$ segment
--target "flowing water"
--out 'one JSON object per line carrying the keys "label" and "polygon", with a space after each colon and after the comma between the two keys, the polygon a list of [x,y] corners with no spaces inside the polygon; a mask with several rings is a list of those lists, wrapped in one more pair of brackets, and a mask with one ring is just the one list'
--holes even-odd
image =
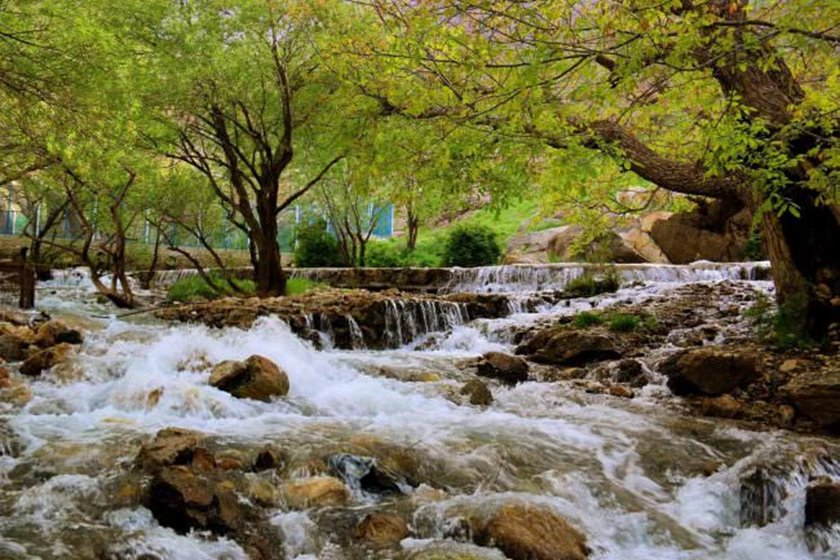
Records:
{"label": "flowing water", "polygon": [[[823,531],[815,548],[804,530],[804,494],[811,476],[840,476],[840,444],[835,440],[775,431],[761,431],[725,421],[685,417],[661,404],[667,389],[659,380],[632,400],[585,393],[567,384],[530,382],[511,387],[493,386],[495,402],[485,409],[455,404],[450,398],[469,376],[457,364],[489,350],[512,351],[510,329],[581,309],[666,296],[683,281],[733,281],[769,291],[768,283],[750,281],[749,268],[645,269],[649,281],[611,295],[575,301],[501,319],[463,324],[443,321],[448,331],[425,336],[396,350],[369,352],[361,340],[354,351],[317,350],[297,337],[279,319],[262,319],[249,331],[159,324],[152,321],[94,320],[72,375],[50,372],[30,384],[34,397],[23,409],[0,408],[0,554],[0,558],[226,559],[247,557],[235,542],[200,534],[180,535],[159,525],[145,507],[115,499],[114,486],[130,467],[141,444],[162,428],[173,426],[199,430],[230,444],[254,449],[268,443],[302,457],[361,438],[412,451],[424,481],[410,491],[412,536],[401,543],[402,552],[363,552],[334,539],[330,512],[274,510],[271,524],[283,535],[287,559],[424,558],[419,551],[438,550],[453,554],[424,557],[504,559],[498,551],[475,547],[452,537],[452,526],[464,512],[486,510],[504,501],[517,500],[550,507],[586,534],[593,559],[637,560],[783,560],[840,558],[840,532]],[[238,399],[209,385],[205,363],[244,358],[257,353],[276,361],[289,375],[290,396],[270,403]],[[65,316],[102,314],[81,279],[75,287],[65,280],[42,287],[42,305]],[[471,273],[457,289],[520,290],[524,280],[504,277],[497,268]],[[359,492],[348,511],[376,508],[378,499]],[[446,491],[434,501],[421,499],[433,488]],[[543,287],[548,280],[530,281],[533,288]]]}

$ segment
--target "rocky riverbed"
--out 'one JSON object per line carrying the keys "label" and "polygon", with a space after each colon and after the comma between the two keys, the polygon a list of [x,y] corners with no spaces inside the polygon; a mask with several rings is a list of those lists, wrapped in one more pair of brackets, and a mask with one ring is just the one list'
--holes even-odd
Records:
{"label": "rocky riverbed", "polygon": [[165,321],[145,318],[93,320],[63,304],[52,308],[57,318],[8,314],[0,318],[0,350],[7,362],[0,383],[0,558],[229,558],[462,560],[695,559],[833,559],[840,548],[840,428],[839,331],[821,346],[806,352],[771,348],[759,341],[746,313],[771,292],[768,282],[720,278],[690,282],[641,282],[598,296],[574,297],[562,290],[439,295],[335,290],[284,300],[226,300],[164,310]]}

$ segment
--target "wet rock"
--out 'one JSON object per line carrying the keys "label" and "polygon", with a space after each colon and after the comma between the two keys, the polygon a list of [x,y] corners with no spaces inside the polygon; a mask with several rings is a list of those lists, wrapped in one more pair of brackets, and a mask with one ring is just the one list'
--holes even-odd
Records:
{"label": "wet rock", "polygon": [[221,484],[215,485],[210,481],[198,475],[186,466],[172,466],[162,469],[152,480],[149,491],[149,508],[160,523],[181,533],[187,533],[190,529],[209,530],[218,534],[228,534],[240,528],[245,518],[239,502],[232,488]]}
{"label": "wet rock", "polygon": [[745,386],[758,378],[759,374],[756,355],[752,352],[720,347],[705,347],[678,352],[665,360],[660,366],[660,371],[668,377],[668,386],[676,395],[702,394],[716,396],[728,393],[739,387]]}
{"label": "wet rock", "polygon": [[840,483],[825,481],[821,481],[809,487],[806,492],[805,521],[805,526],[828,526],[834,524],[840,524]]}
{"label": "wet rock", "polygon": [[18,361],[25,357],[27,348],[29,347],[30,343],[24,339],[10,332],[0,332],[0,358],[10,361]]}
{"label": "wet rock", "polygon": [[180,533],[186,533],[192,530],[207,531],[234,539],[244,548],[249,558],[259,560],[283,558],[277,551],[282,549],[277,532],[270,528],[262,515],[245,500],[239,500],[239,494],[248,494],[247,484],[241,478],[234,478],[229,471],[216,470],[209,472],[200,472],[186,465],[167,466],[155,474],[149,486],[145,503],[159,523]]}
{"label": "wet rock", "polygon": [[40,325],[35,336],[34,343],[40,347],[45,348],[62,343],[66,343],[76,345],[82,344],[84,339],[82,334],[79,330],[71,328],[61,321],[55,320],[51,320]]}
{"label": "wet rock", "polygon": [[219,364],[214,367],[209,381],[212,386],[229,393],[239,398],[248,398],[268,402],[275,396],[285,396],[289,390],[289,382],[286,373],[270,360],[261,356],[253,355],[243,362],[233,361],[226,361]]}
{"label": "wet rock", "polygon": [[512,385],[517,383],[526,381],[528,378],[529,367],[526,361],[519,357],[499,352],[488,352],[482,356],[482,360],[479,362],[477,372],[479,376],[497,379]]}
{"label": "wet rock", "polygon": [[266,447],[257,454],[252,467],[252,471],[257,472],[282,468],[285,462],[282,453],[274,448]]}
{"label": "wet rock", "polygon": [[509,504],[501,507],[486,521],[475,528],[475,543],[484,546],[493,546],[501,550],[510,560],[584,560],[589,553],[585,537],[564,519],[549,509],[521,504]]}
{"label": "wet rock", "polygon": [[781,480],[781,474],[768,471],[766,468],[761,467],[756,469],[741,480],[740,487],[740,520],[743,527],[756,526],[763,527],[778,520],[786,513],[783,505],[787,495]]}
{"label": "wet rock", "polygon": [[474,379],[467,382],[461,389],[460,394],[468,396],[470,404],[481,406],[488,406],[492,404],[494,399],[492,393],[485,382],[477,379]]}
{"label": "wet rock", "polygon": [[791,373],[798,369],[800,364],[799,360],[793,359],[788,359],[783,362],[779,367],[779,371],[783,373]]}
{"label": "wet rock", "polygon": [[409,536],[409,531],[407,522],[400,516],[389,514],[373,513],[366,516],[353,531],[353,537],[366,542],[378,548],[384,548],[396,545],[401,541]]}
{"label": "wet rock", "polygon": [[516,348],[517,354],[529,355],[531,360],[542,363],[571,366],[579,366],[587,363],[619,358],[621,353],[614,339],[602,333],[572,330],[560,328],[541,331],[527,343]]}
{"label": "wet rock", "polygon": [[744,412],[744,405],[728,393],[717,397],[700,397],[697,403],[700,413],[705,416],[734,419],[742,417]]}
{"label": "wet rock", "polygon": [[639,388],[648,384],[648,380],[644,372],[642,365],[638,360],[632,359],[625,359],[618,362],[615,367],[615,381],[627,384],[635,388]]}
{"label": "wet rock", "polygon": [[376,494],[398,494],[403,493],[397,477],[377,466],[377,461],[370,457],[363,457],[347,454],[339,454],[329,458],[328,463],[331,471],[345,481],[350,488]]}
{"label": "wet rock", "polygon": [[325,476],[293,481],[283,486],[283,494],[288,505],[294,509],[302,509],[344,505],[349,502],[350,492],[343,482],[337,478]]}
{"label": "wet rock", "polygon": [[633,390],[627,387],[619,385],[611,385],[607,390],[608,394],[615,397],[624,398],[632,398],[636,395]]}
{"label": "wet rock", "polygon": [[829,430],[840,431],[840,370],[821,371],[819,375],[807,375],[795,379],[781,389],[788,397],[799,413],[810,418]]}
{"label": "wet rock", "polygon": [[39,376],[43,371],[48,370],[57,365],[66,362],[75,352],[74,346],[68,343],[61,343],[51,347],[37,352],[28,357],[20,367],[20,373],[29,376]]}
{"label": "wet rock", "polygon": [[137,464],[148,472],[155,472],[164,467],[176,465],[191,465],[196,454],[203,455],[199,451],[205,436],[199,432],[177,428],[166,428],[159,431],[152,441],[142,446],[136,460]]}
{"label": "wet rock", "polygon": [[11,375],[9,369],[4,366],[0,366],[0,389],[4,389],[8,388],[12,386]]}

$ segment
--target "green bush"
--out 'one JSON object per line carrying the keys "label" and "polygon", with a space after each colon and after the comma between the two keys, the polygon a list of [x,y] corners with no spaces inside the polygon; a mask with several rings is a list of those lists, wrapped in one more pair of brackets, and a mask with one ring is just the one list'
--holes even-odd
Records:
{"label": "green bush", "polygon": [[795,299],[787,302],[777,308],[768,296],[759,293],[755,302],[745,313],[746,318],[751,321],[755,329],[757,337],[763,342],[774,345],[782,349],[807,348],[816,345],[815,341],[801,329],[804,323],[803,316],[807,303]]}
{"label": "green bush", "polygon": [[450,233],[445,246],[443,260],[447,266],[456,266],[467,267],[484,266],[497,264],[503,251],[497,240],[495,232],[487,226],[477,225],[461,225],[454,228]]}
{"label": "green bush", "polygon": [[568,282],[564,288],[564,292],[567,296],[574,297],[591,297],[603,293],[615,292],[619,289],[621,281],[619,273],[615,267],[606,267],[603,271],[593,272],[589,270],[585,271],[582,275],[575,278]]}
{"label": "green bush", "polygon": [[623,313],[616,313],[609,318],[609,329],[614,332],[628,332],[635,331],[640,325],[640,319],[635,315]]}
{"label": "green bush", "polygon": [[374,268],[399,267],[406,266],[407,259],[406,258],[405,248],[392,241],[386,241],[372,240],[368,245],[366,252],[366,266]]}
{"label": "green bush", "polygon": [[604,320],[601,315],[590,312],[580,312],[573,318],[572,323],[576,328],[585,328],[597,325],[602,324]]}
{"label": "green bush", "polygon": [[344,266],[340,250],[337,241],[327,230],[327,223],[323,220],[317,220],[299,228],[297,234],[297,242],[294,252],[294,262],[297,267],[333,267]]}
{"label": "green bush", "polygon": [[[188,302],[201,299],[210,300],[238,294],[219,273],[210,273],[210,277],[219,289],[215,289],[201,276],[192,276],[176,281],[169,289],[167,295],[167,302]],[[256,290],[253,280],[242,280],[237,279],[233,280],[244,295],[253,295]]]}

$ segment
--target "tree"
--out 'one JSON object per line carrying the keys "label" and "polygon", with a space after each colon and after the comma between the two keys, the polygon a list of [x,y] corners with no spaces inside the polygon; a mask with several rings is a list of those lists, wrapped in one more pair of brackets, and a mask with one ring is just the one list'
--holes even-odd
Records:
{"label": "tree", "polygon": [[[168,19],[163,20],[161,34],[170,38],[163,63],[168,65],[162,111],[176,131],[175,145],[166,154],[200,171],[235,226],[249,235],[255,280],[259,296],[284,295],[286,282],[278,242],[278,216],[322,180],[345,153],[340,139],[341,125],[334,118],[342,85],[325,69],[318,45],[323,29],[305,7],[283,2],[232,1],[205,0],[176,6]],[[303,156],[301,164],[293,166]]]}
{"label": "tree", "polygon": [[827,2],[750,3],[746,1],[592,2],[557,0],[536,3],[491,1],[411,3],[373,0],[367,22],[379,24],[377,30],[364,36],[350,23],[344,49],[355,54],[363,67],[347,75],[378,102],[384,113],[448,121],[483,129],[487,134],[562,151],[592,148],[610,156],[624,168],[665,190],[695,196],[732,199],[750,208],[760,221],[770,256],[779,304],[797,310],[801,328],[819,336],[831,322],[840,319],[840,212],[838,116],[840,101],[840,64],[836,55],[840,14]]}

